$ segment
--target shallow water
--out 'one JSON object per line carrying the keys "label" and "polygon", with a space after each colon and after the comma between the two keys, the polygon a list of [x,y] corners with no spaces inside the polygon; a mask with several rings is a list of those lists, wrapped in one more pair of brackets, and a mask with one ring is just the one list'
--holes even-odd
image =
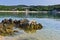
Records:
{"label": "shallow water", "polygon": [[[43,18],[26,18],[31,21],[33,19],[35,19],[37,22],[42,24],[43,26],[44,27],[40,30],[37,30],[33,33],[29,33],[31,32],[27,33],[23,30],[20,30],[18,34],[17,32],[17,35],[13,36],[7,36],[3,37],[3,39],[1,40],[60,40],[60,19],[55,19]],[[3,17],[5,18],[0,18],[0,22],[1,21],[6,18],[8,19],[11,18],[15,20],[15,19],[19,19],[17,20],[22,19],[24,18],[20,18],[12,17],[14,18],[10,17]]]}

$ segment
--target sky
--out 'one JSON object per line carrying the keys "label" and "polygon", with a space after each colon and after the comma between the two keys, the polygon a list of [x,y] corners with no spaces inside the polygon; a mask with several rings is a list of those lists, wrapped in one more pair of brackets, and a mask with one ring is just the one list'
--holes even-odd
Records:
{"label": "sky", "polygon": [[60,4],[60,0],[0,0],[0,5],[53,5]]}

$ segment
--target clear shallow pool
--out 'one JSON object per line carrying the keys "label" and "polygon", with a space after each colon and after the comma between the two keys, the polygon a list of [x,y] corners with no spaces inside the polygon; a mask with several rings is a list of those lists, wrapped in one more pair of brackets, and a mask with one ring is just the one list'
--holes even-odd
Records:
{"label": "clear shallow pool", "polygon": [[[37,22],[42,24],[43,26],[44,27],[40,30],[36,30],[36,32],[34,33],[27,33],[23,30],[20,30],[18,34],[14,36],[9,36],[3,37],[3,40],[60,40],[60,19],[55,19],[43,18],[26,18],[29,20],[35,19]],[[10,17],[3,17],[5,18],[0,18],[0,21],[6,18],[8,19],[11,18],[14,20],[15,19],[19,20],[20,19],[24,19],[22,18]]]}

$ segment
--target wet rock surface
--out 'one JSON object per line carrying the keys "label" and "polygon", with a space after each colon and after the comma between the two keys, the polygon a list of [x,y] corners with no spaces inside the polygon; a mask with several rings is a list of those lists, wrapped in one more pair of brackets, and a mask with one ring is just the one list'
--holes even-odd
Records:
{"label": "wet rock surface", "polygon": [[35,31],[43,28],[41,24],[36,22],[35,20],[29,21],[28,19],[16,20],[9,19],[5,19],[1,21],[0,26],[0,35],[4,36],[8,35],[12,35],[16,32],[17,32],[19,31],[12,29],[14,28],[18,28],[23,30],[28,33],[30,32],[34,33],[32,32],[37,32]]}

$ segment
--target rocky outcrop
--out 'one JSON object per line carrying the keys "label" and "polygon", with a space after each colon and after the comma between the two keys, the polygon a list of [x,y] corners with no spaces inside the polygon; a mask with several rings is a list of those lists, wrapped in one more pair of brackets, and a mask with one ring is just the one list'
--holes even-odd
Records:
{"label": "rocky outcrop", "polygon": [[0,35],[11,35],[15,32],[19,32],[18,31],[13,29],[15,27],[16,28],[20,28],[27,32],[27,30],[31,30],[31,31],[35,30],[33,31],[41,29],[44,27],[39,23],[38,23],[34,20],[30,21],[26,19],[18,20],[6,19],[5,19],[1,21],[3,22],[0,23]]}

